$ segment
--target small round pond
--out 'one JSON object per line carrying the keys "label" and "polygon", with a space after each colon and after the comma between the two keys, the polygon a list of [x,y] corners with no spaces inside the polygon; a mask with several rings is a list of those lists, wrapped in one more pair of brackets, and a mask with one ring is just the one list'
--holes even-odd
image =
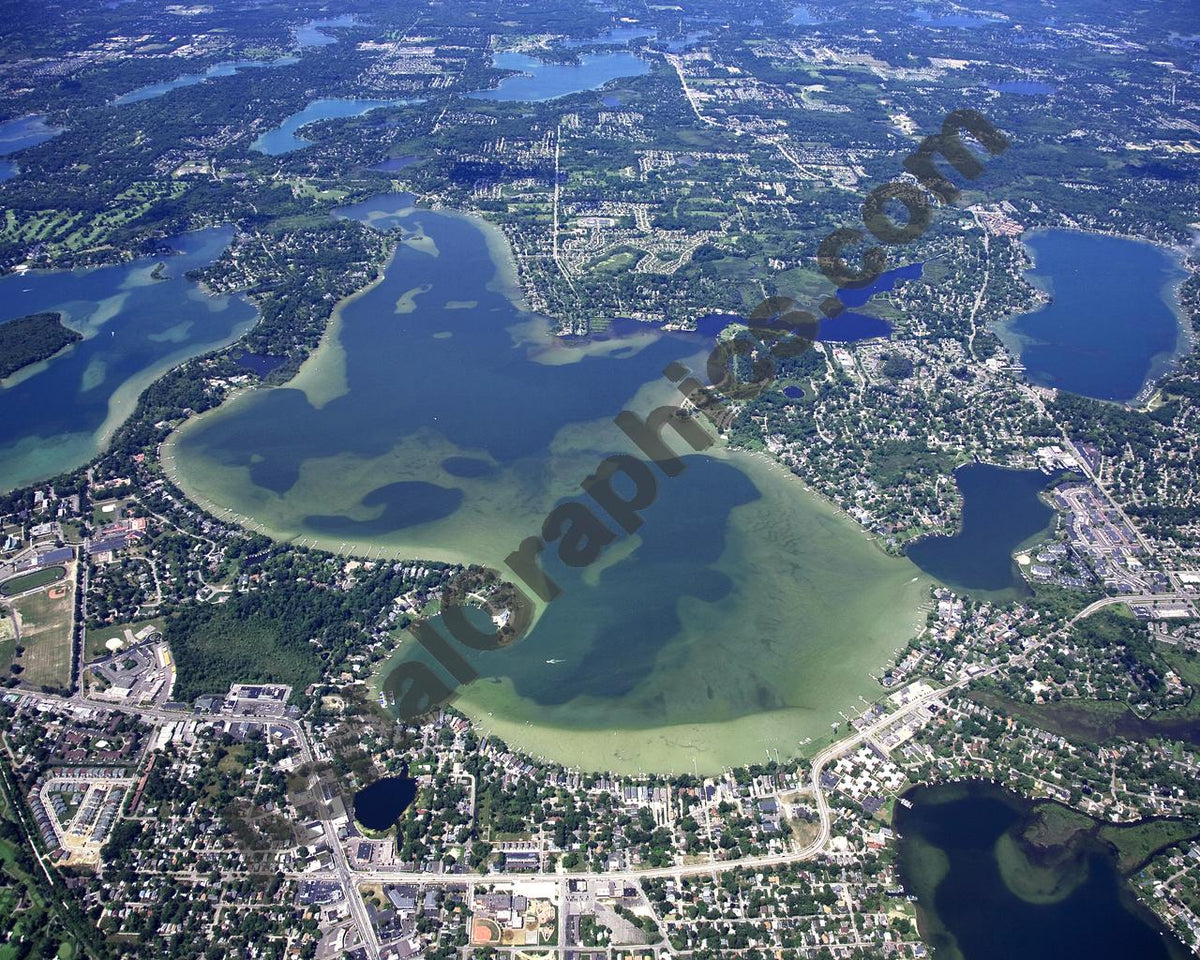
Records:
{"label": "small round pond", "polygon": [[370,830],[383,831],[391,828],[416,797],[416,781],[409,776],[383,777],[354,794],[354,817],[358,823]]}

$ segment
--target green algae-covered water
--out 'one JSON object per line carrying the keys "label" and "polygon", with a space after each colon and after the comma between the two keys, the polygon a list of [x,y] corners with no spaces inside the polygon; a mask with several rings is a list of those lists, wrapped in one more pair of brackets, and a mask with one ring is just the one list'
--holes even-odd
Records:
{"label": "green algae-covered water", "polygon": [[[288,386],[248,392],[185,426],[164,449],[164,461],[189,495],[219,511],[231,511],[272,535],[360,555],[474,562],[496,567],[564,500],[583,498],[580,483],[611,452],[638,452],[612,421],[625,408],[641,415],[679,397],[661,372],[673,360],[700,371],[711,343],[698,334],[675,334],[638,326],[604,340],[563,342],[515,304],[507,247],[500,236],[461,216],[412,208],[399,196],[379,198],[344,212],[380,228],[401,226],[407,234],[379,282],[340,306],[325,342]],[[588,568],[567,568],[547,549],[546,568],[562,589],[523,640],[503,650],[471,655],[481,678],[462,690],[457,705],[513,744],[570,764],[625,770],[713,769],[796,752],[801,740],[825,738],[840,715],[880,692],[870,675],[913,633],[928,583],[908,560],[889,558],[785,470],[760,457],[713,448],[687,457],[684,473],[671,479],[658,472],[659,491],[636,534],[619,536]],[[425,654],[406,638],[392,661]]]}

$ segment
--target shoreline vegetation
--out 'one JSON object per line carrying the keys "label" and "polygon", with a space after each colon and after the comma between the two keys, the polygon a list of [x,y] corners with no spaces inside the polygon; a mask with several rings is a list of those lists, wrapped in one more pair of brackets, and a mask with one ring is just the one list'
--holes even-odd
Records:
{"label": "shoreline vegetation", "polygon": [[[1137,412],[1149,412],[1160,391],[1159,384],[1177,371],[1181,361],[1193,352],[1200,338],[1184,307],[1183,288],[1190,278],[1200,277],[1200,268],[1191,267],[1188,248],[1179,244],[1165,244],[1146,237],[1110,229],[1083,229],[1075,225],[1042,224],[1025,231],[1019,239],[1027,264],[1022,272],[1024,281],[1036,294],[1039,302],[1023,313],[1019,313],[989,325],[1006,351],[1015,361],[1023,363],[1023,354],[1027,345],[1040,342],[1034,337],[1015,328],[1018,323],[1049,308],[1057,298],[1048,277],[1040,277],[1037,253],[1030,241],[1057,232],[1073,233],[1086,237],[1107,237],[1149,247],[1172,261],[1177,275],[1165,281],[1155,294],[1175,317],[1176,335],[1173,347],[1150,358],[1142,384],[1134,395],[1125,400],[1076,395]],[[1032,388],[1040,386],[1025,371],[1020,379]]]}
{"label": "shoreline vegetation", "polygon": [[61,313],[54,311],[46,311],[25,316],[0,324],[0,381],[6,380],[21,370],[39,362],[49,360],[74,343],[81,341],[84,337],[81,333],[65,325]]}
{"label": "shoreline vegetation", "polygon": [[1179,818],[1152,817],[1121,823],[1098,820],[1056,800],[1030,797],[988,779],[969,779],[915,785],[903,792],[904,810],[896,810],[892,825],[900,834],[900,867],[906,886],[918,896],[917,919],[920,935],[949,957],[963,957],[967,950],[959,939],[972,920],[969,898],[986,896],[998,904],[1007,898],[1006,911],[1025,936],[1032,932],[1024,928],[1035,916],[1048,918],[1059,908],[1063,922],[1073,922],[1072,897],[1097,895],[1097,870],[1112,870],[1119,888],[1112,891],[1113,902],[1156,931],[1171,936],[1162,919],[1140,898],[1130,880],[1154,857],[1200,834],[1200,823]]}
{"label": "shoreline vegetation", "polygon": [[[299,528],[287,518],[292,511],[255,511],[254,504],[260,496],[265,507],[275,495],[258,491],[243,504],[204,487],[203,478],[189,468],[189,459],[180,445],[190,432],[211,417],[229,415],[211,410],[190,418],[165,441],[161,449],[161,461],[167,476],[193,500],[223,520],[234,520],[242,526],[266,533],[274,538],[326,550],[339,555],[355,555],[369,559],[413,557],[463,565],[481,564],[503,571],[503,552],[512,548],[521,537],[505,538],[484,553],[470,549],[470,543],[431,537],[423,530],[410,537],[403,529],[388,535],[319,532]],[[854,703],[859,693],[870,699],[884,693],[869,680],[892,651],[909,639],[924,619],[921,609],[926,583],[917,570],[897,567],[888,582],[896,581],[886,612],[870,624],[859,624],[872,639],[863,648],[861,678],[852,682],[839,675],[838,688],[845,687],[848,695],[840,703],[841,710]],[[903,563],[881,551],[878,542],[853,519],[821,497],[796,498],[800,489],[811,490],[803,479],[772,458],[744,457],[748,452],[721,443],[709,451],[715,459],[735,462],[743,473],[750,464],[762,464],[751,472],[760,482],[765,475],[776,479],[770,482],[773,497],[792,499],[801,513],[811,515],[811,523],[834,534],[861,542],[875,544],[869,553],[889,563]],[[319,346],[307,358],[298,375],[286,383],[289,389],[304,390],[315,407],[318,399],[310,394],[308,377],[317,377],[323,387],[342,384],[333,368],[340,368],[338,333],[352,319],[345,309],[378,286],[379,277],[375,283],[360,289],[334,307],[334,319],[328,324]],[[798,707],[771,711],[772,716],[758,721],[749,716],[736,721],[736,730],[757,730],[781,750],[808,734],[814,741],[829,728],[822,720],[829,703],[815,703],[816,712]],[[657,766],[669,761],[670,745],[685,740],[696,745],[714,741],[702,728],[734,730],[734,719],[729,717],[711,723],[684,723],[671,719],[653,726],[633,719],[631,730],[644,730],[646,736],[658,738],[663,749],[655,750]],[[496,272],[487,282],[517,308],[523,305],[512,282],[513,266],[509,244],[501,243],[503,232],[479,218],[454,212],[452,219],[467,221],[486,241]],[[474,690],[464,697],[460,707],[479,720],[504,692],[490,683],[488,691]],[[572,729],[547,716],[546,742],[564,738],[598,739],[594,719],[590,729],[585,719]],[[722,737],[719,747],[722,764],[748,758],[748,749],[734,750],[736,740],[760,738]],[[913,617],[896,618],[894,603],[903,601],[906,610],[911,598]],[[504,738],[527,747],[528,730],[516,730]],[[652,382],[649,389],[654,393],[666,391],[668,386]],[[527,712],[512,726],[524,728],[531,715]],[[329,366],[319,378],[314,371],[323,364]],[[407,288],[417,281],[410,278],[399,285]],[[808,701],[792,697],[789,702],[799,705]],[[210,503],[209,496],[225,506],[219,508]],[[228,401],[215,409],[229,411]],[[331,392],[341,394],[344,384]],[[789,731],[803,728],[796,737]],[[679,737],[684,730],[696,734]],[[244,412],[248,409],[244,402],[238,408]],[[544,604],[537,604],[536,618]],[[516,534],[528,533],[523,526]],[[836,709],[829,718],[836,719]]]}
{"label": "shoreline vegetation", "polygon": [[[386,237],[381,254],[374,261],[376,272],[369,282],[338,299],[323,324],[319,339],[305,350],[302,361],[294,367],[290,362],[253,385],[228,392],[212,405],[187,416],[170,430],[162,442],[160,463],[168,480],[193,502],[219,518],[224,514],[226,523],[232,522],[251,530],[263,528],[243,522],[248,518],[229,519],[227,510],[219,514],[213,507],[195,499],[179,476],[170,453],[180,436],[214,411],[226,409],[230,400],[261,387],[285,383],[293,385],[301,369],[336,336],[337,317],[344,306],[364,295],[382,280],[387,263],[394,257],[403,238],[395,234]],[[527,311],[523,288],[511,244],[502,227],[478,213],[439,208],[436,212],[471,221],[484,234],[498,271],[489,285],[497,288],[522,311]],[[853,530],[875,545],[877,551],[886,554],[875,537],[850,515],[820,495],[783,464],[761,451],[730,451],[724,453],[760,453],[767,464],[783,470],[806,489],[815,494],[814,500],[833,508],[832,512],[841,520],[853,524]],[[262,325],[261,310],[259,318],[251,329],[223,348],[201,357],[193,358],[193,362],[230,357],[247,346],[246,342]],[[299,546],[325,550],[336,554],[346,551],[347,544],[333,536],[318,538],[300,537]],[[464,555],[449,556],[441,557],[428,556],[432,560],[469,565],[478,559]],[[299,534],[282,538],[295,544]],[[476,715],[472,719],[479,723],[483,717]],[[422,550],[420,556],[425,557],[427,550]],[[469,715],[477,712],[468,708]]]}

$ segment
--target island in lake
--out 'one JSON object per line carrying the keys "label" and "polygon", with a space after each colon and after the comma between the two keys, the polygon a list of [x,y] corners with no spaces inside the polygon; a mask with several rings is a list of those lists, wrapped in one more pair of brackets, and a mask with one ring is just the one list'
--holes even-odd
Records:
{"label": "island in lake", "polygon": [[83,339],[81,334],[63,325],[60,313],[48,311],[33,314],[0,324],[0,380],[30,365],[49,358],[68,345]]}

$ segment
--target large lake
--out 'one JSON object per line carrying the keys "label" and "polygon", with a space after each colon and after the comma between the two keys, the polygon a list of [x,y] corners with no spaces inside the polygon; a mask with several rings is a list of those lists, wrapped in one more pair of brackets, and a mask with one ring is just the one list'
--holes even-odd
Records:
{"label": "large lake", "polygon": [[1028,891],[1014,889],[1016,880],[1030,881],[1012,842],[1032,804],[990,784],[971,783],[914,789],[906,795],[913,807],[896,807],[896,828],[901,838],[899,867],[906,889],[918,896],[922,934],[933,948],[933,960],[1060,960],[1065,957],[1101,960],[1176,960],[1187,955],[1176,939],[1163,933],[1156,919],[1136,903],[1116,867],[1115,859],[1099,842],[1086,845],[1066,861],[1057,877],[1045,866],[1032,876],[1043,884],[1058,881],[1054,894],[1032,898]]}
{"label": "large lake", "polygon": [[505,78],[493,89],[471,93],[472,97],[482,100],[540,102],[583,91],[597,89],[613,79],[644,75],[650,71],[649,63],[627,52],[619,52],[581,55],[578,65],[546,62],[518,52],[496,53],[493,58],[493,67],[521,72]]}
{"label": "large lake", "polygon": [[[407,235],[379,283],[339,306],[324,343],[289,385],[246,393],[183,427],[164,448],[165,465],[193,498],[222,514],[231,510],[276,537],[374,557],[423,557],[496,566],[541,524],[555,504],[581,496],[579,485],[609,452],[637,452],[611,421],[624,408],[641,414],[678,397],[660,371],[673,359],[701,371],[712,339],[635,326],[606,340],[565,342],[516,306],[510,255],[501,235],[459,215],[414,209],[401,196],[387,196],[343,211],[378,228],[402,227]],[[510,648],[473,657],[482,678],[465,689],[457,705],[511,743],[564,762],[597,768],[711,771],[765,758],[765,749],[793,755],[803,737],[826,738],[840,713],[881,692],[870,677],[913,632],[929,581],[907,560],[886,557],[850,522],[815,497],[787,471],[761,457],[717,449],[691,458],[678,478],[659,477],[659,495],[636,534],[617,539],[590,568],[568,569],[551,556],[546,567],[564,592],[542,612],[530,634]],[[396,657],[420,656],[415,642],[406,640]]]}
{"label": "large lake", "polygon": [[[209,296],[183,275],[212,262],[229,244],[233,228],[210,228],[167,241],[177,255],[139,260],[129,264],[73,271],[39,271],[0,278],[0,322],[42,311],[59,311],[67,324],[85,337],[48,360],[22,369],[0,385],[0,488],[8,490],[82,465],[99,452],[110,433],[131,414],[140,392],[159,374],[188,358],[233,341],[251,326],[256,316],[253,306],[239,297]],[[158,263],[165,263],[162,280],[151,277]]]}
{"label": "large lake", "polygon": [[1160,376],[1187,343],[1177,312],[1175,286],[1186,275],[1172,252],[1142,241],[1057,229],[1032,233],[1026,241],[1036,263],[1027,278],[1052,295],[1052,301],[1041,309],[1005,322],[996,329],[1011,351],[1022,359],[1030,382],[1096,398],[1126,402],[1135,399],[1148,379]]}

